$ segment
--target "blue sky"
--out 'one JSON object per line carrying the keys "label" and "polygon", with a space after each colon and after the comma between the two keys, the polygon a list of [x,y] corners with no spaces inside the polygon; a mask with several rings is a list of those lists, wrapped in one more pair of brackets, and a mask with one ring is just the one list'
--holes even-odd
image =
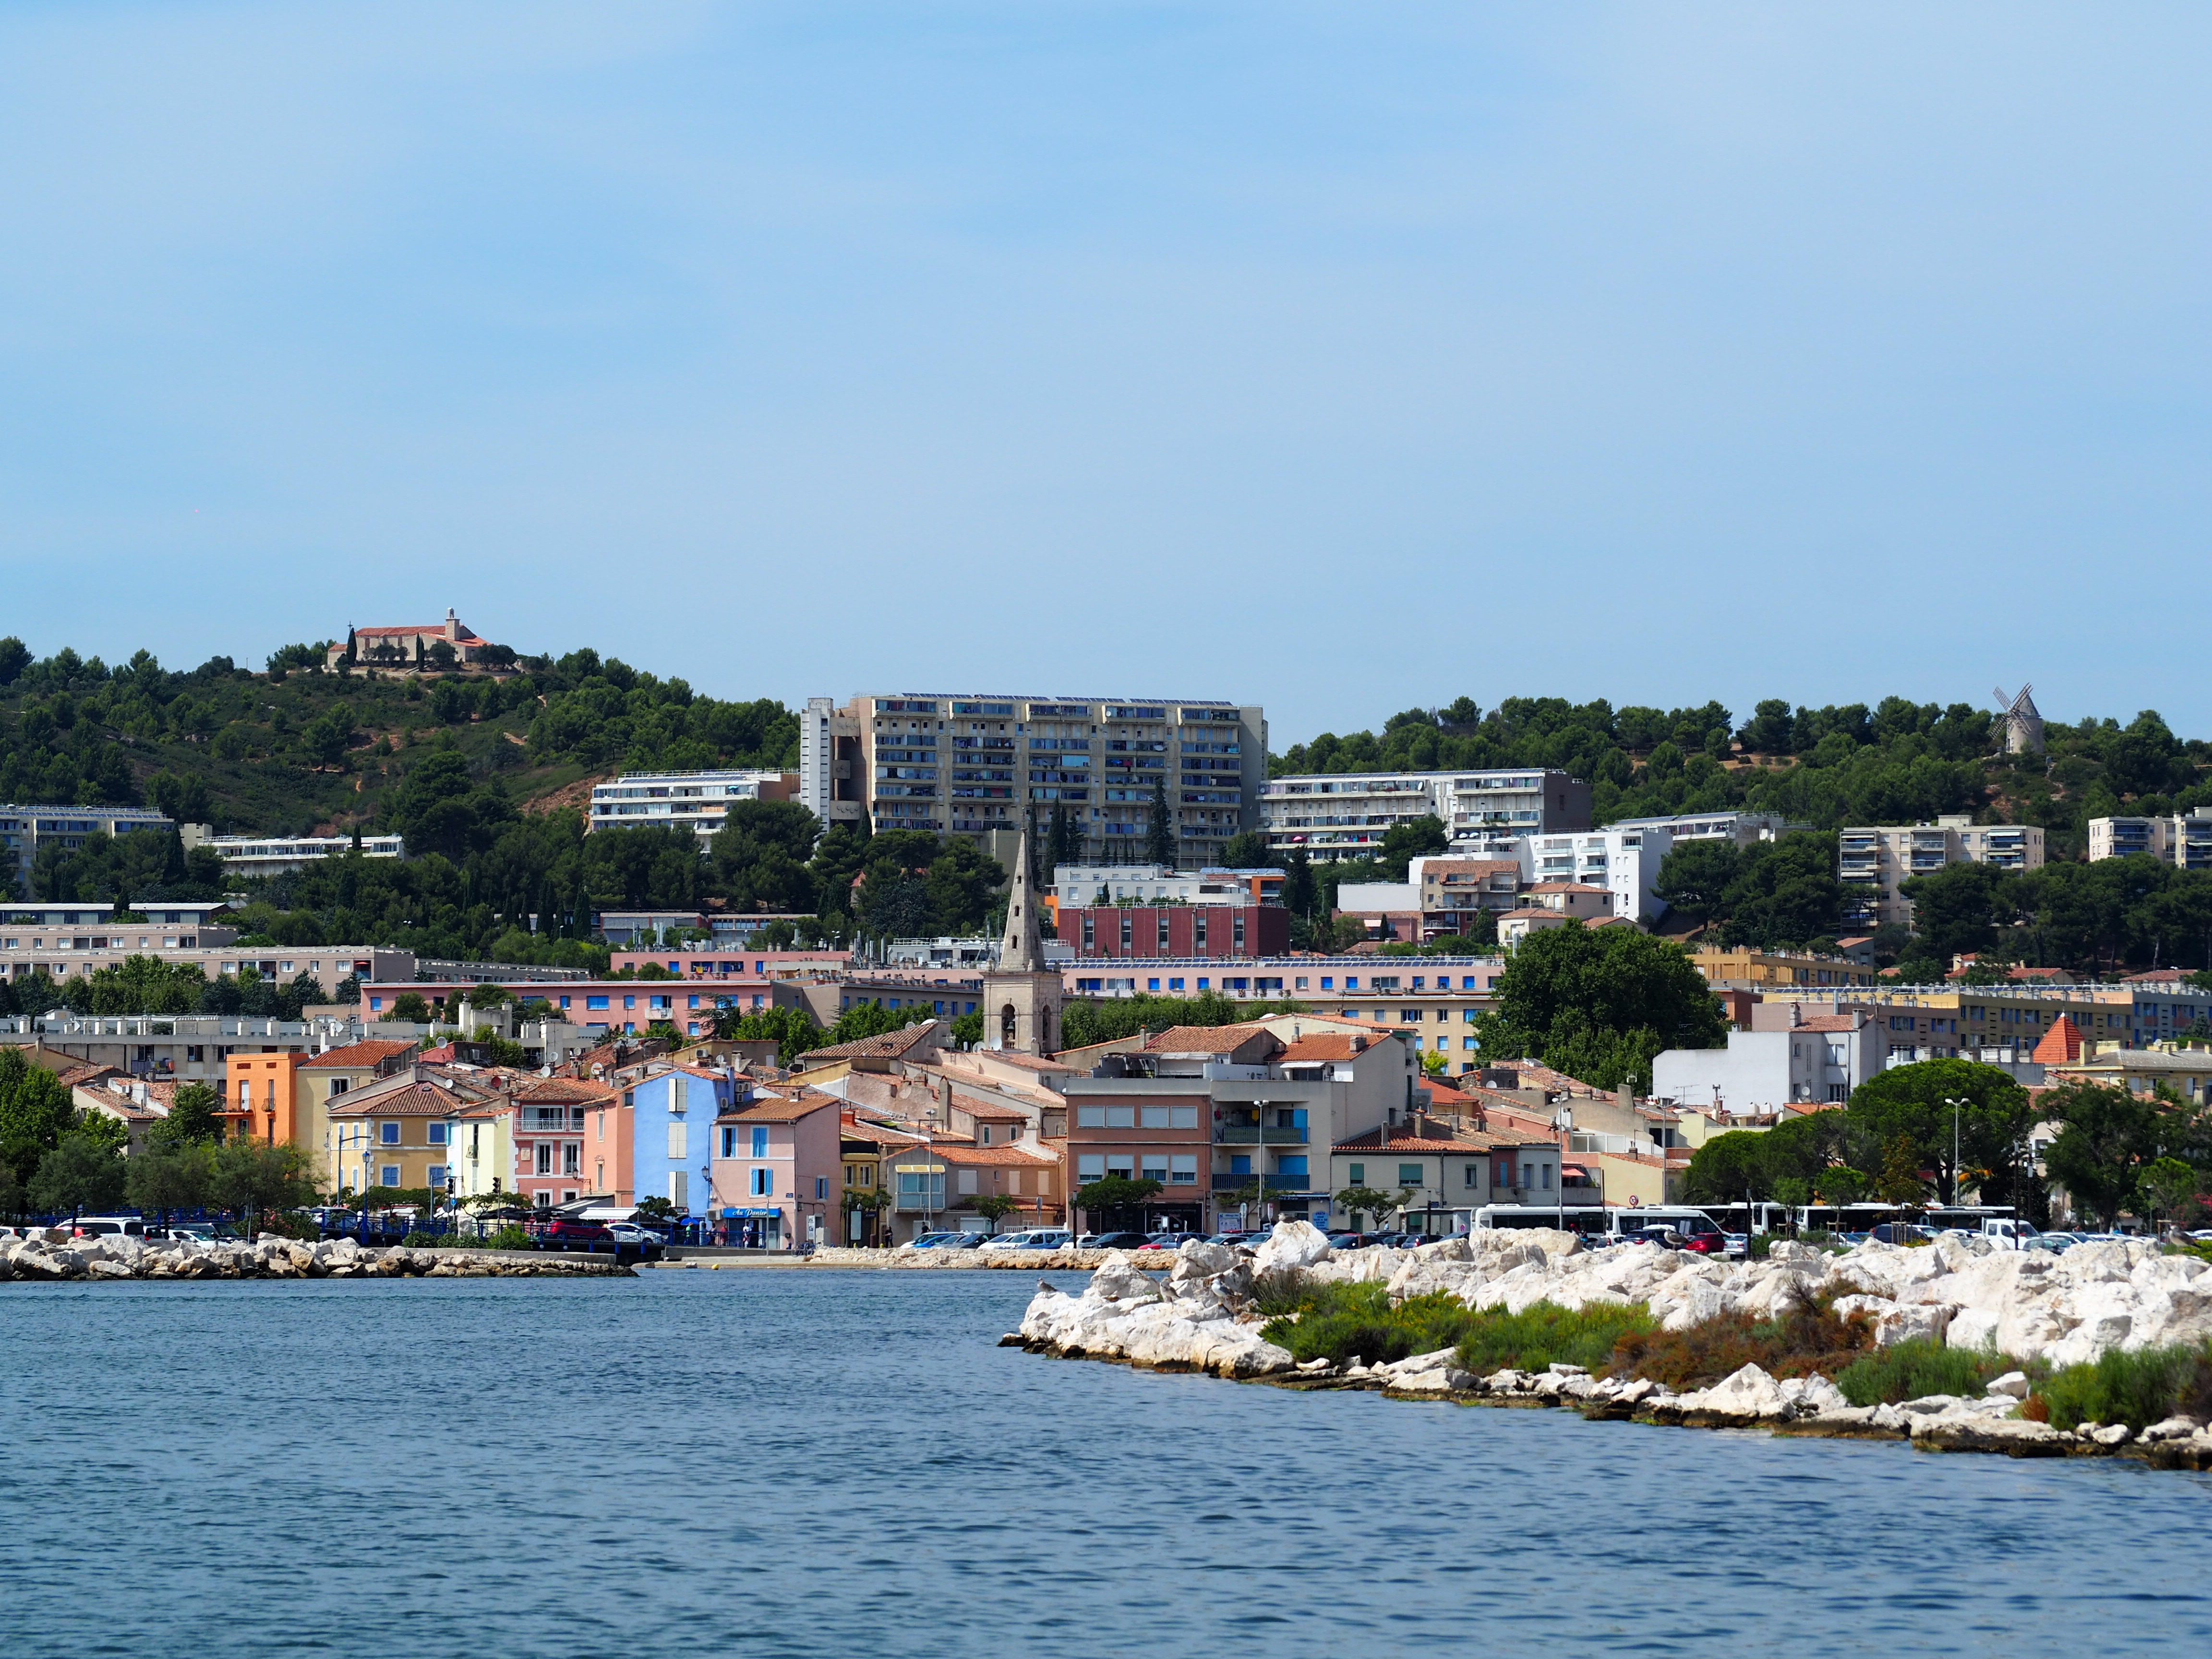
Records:
{"label": "blue sky", "polygon": [[2184,732],[2212,733],[2197,623],[2207,562],[2207,35],[2201,8],[1155,5],[109,5],[81,0],[0,10],[0,631],[117,658],[143,642],[173,664],[459,611],[482,632],[528,651],[589,644],[726,696],[932,689],[1224,696],[1264,702],[1278,745],[1455,698],[1552,694],[1636,702],[1970,699],[2031,678],[2052,718],[2161,708]]}

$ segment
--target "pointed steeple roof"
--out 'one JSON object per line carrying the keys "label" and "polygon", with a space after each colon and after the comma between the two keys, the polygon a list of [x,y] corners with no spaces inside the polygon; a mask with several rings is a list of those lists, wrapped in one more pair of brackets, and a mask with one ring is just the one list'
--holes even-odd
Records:
{"label": "pointed steeple roof", "polygon": [[1020,836],[1009,896],[1009,910],[997,969],[1000,973],[1037,973],[1044,971],[1041,938],[1036,915],[1036,896],[1030,882],[1029,836],[1025,830]]}
{"label": "pointed steeple roof", "polygon": [[2069,1064],[2080,1059],[2083,1044],[2082,1032],[2069,1015],[2062,1013],[2035,1046],[2031,1057],[2035,1062],[2047,1066]]}

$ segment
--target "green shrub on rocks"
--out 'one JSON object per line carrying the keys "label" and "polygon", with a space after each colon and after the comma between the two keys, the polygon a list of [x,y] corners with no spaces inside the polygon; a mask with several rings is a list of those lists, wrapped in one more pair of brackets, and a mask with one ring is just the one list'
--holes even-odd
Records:
{"label": "green shrub on rocks", "polygon": [[1278,1314],[1262,1330],[1263,1338],[1288,1350],[1301,1363],[1324,1357],[1340,1365],[1357,1357],[1371,1364],[1451,1347],[1478,1315],[1455,1298],[1442,1291],[1413,1298],[1394,1308],[1383,1284],[1323,1285],[1303,1294],[1291,1309],[1278,1301],[1262,1309]]}
{"label": "green shrub on rocks", "polygon": [[1970,1397],[1982,1395],[1990,1379],[2019,1367],[2011,1358],[1988,1352],[1946,1347],[1917,1338],[1873,1351],[1838,1371],[1832,1379],[1852,1406],[1867,1407],[1944,1395]]}
{"label": "green shrub on rocks", "polygon": [[2090,1364],[2064,1368],[2039,1382],[2032,1404],[2042,1407],[2039,1418],[2060,1429],[2071,1429],[2085,1420],[2107,1425],[2124,1423],[2135,1431],[2178,1413],[2212,1419],[2212,1347],[2185,1347],[2110,1352]]}
{"label": "green shrub on rocks", "polygon": [[1614,1375],[1651,1380],[1680,1391],[1715,1384],[1751,1363],[1778,1379],[1821,1375],[1832,1377],[1874,1346],[1874,1330],[1863,1316],[1839,1316],[1832,1310],[1832,1297],[1823,1297],[1811,1303],[1802,1302],[1765,1321],[1744,1313],[1719,1315],[1680,1330],[1649,1329],[1625,1335],[1612,1367]]}
{"label": "green shrub on rocks", "polygon": [[1575,1364],[1595,1374],[1610,1370],[1623,1343],[1656,1330],[1656,1323],[1643,1305],[1596,1304],[1573,1311],[1549,1303],[1539,1303],[1517,1314],[1500,1309],[1478,1314],[1458,1345],[1457,1361],[1462,1369],[1485,1376],[1504,1368],[1540,1372],[1553,1363]]}

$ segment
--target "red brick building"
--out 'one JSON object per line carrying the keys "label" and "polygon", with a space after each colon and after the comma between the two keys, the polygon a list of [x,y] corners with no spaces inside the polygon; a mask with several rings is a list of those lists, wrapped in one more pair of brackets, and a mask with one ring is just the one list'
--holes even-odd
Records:
{"label": "red brick building", "polygon": [[1290,947],[1290,913],[1279,905],[1177,905],[1150,907],[1060,907],[1057,912],[1057,936],[1082,958],[1243,958],[1285,954]]}

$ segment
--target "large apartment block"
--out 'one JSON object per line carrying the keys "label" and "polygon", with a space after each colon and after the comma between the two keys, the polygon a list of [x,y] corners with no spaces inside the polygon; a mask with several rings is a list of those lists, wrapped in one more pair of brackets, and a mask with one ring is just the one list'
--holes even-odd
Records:
{"label": "large apartment block", "polygon": [[2089,820],[2089,860],[2093,861],[2143,854],[2187,869],[2212,869],[2212,807],[2198,806],[2188,813],[2163,817],[2111,817]]}
{"label": "large apartment block", "polygon": [[82,847],[86,837],[96,832],[116,837],[145,828],[165,831],[176,828],[172,820],[159,811],[137,807],[0,805],[0,847],[15,864],[19,887],[27,892],[32,866],[40,849],[54,844],[72,851]]}
{"label": "large apartment block", "polygon": [[705,771],[624,775],[593,787],[586,830],[615,828],[690,827],[703,843],[724,827],[729,804],[738,800],[790,799],[799,788],[797,775],[767,770],[710,770]]}
{"label": "large apartment block", "polygon": [[802,717],[799,798],[827,824],[872,819],[874,829],[917,829],[980,839],[1045,823],[1055,808],[1066,808],[1079,835],[1079,861],[1133,864],[1142,858],[1156,796],[1164,793],[1174,829],[1177,868],[1198,868],[1218,860],[1224,842],[1258,823],[1258,796],[1266,775],[1267,728],[1261,708],[1214,701],[903,693],[855,696],[842,707],[825,696],[810,699]]}
{"label": "large apartment block", "polygon": [[1483,853],[1515,836],[1588,830],[1591,810],[1590,787],[1562,771],[1540,769],[1500,769],[1473,772],[1401,772],[1286,776],[1268,781],[1261,793],[1259,820],[1272,849],[1304,848],[1313,860],[1329,860],[1372,855],[1393,826],[1432,815],[1444,822],[1455,849]]}
{"label": "large apartment block", "polygon": [[1933,824],[1844,829],[1839,836],[1839,877],[1846,883],[1862,884],[1874,890],[1872,896],[1850,908],[1850,920],[1861,924],[1911,923],[1911,905],[1901,892],[1901,883],[1913,876],[1933,873],[1958,862],[1978,862],[2019,872],[2041,868],[2045,861],[2045,832],[2040,827],[2013,824],[1974,825],[1967,814],[1941,815]]}

